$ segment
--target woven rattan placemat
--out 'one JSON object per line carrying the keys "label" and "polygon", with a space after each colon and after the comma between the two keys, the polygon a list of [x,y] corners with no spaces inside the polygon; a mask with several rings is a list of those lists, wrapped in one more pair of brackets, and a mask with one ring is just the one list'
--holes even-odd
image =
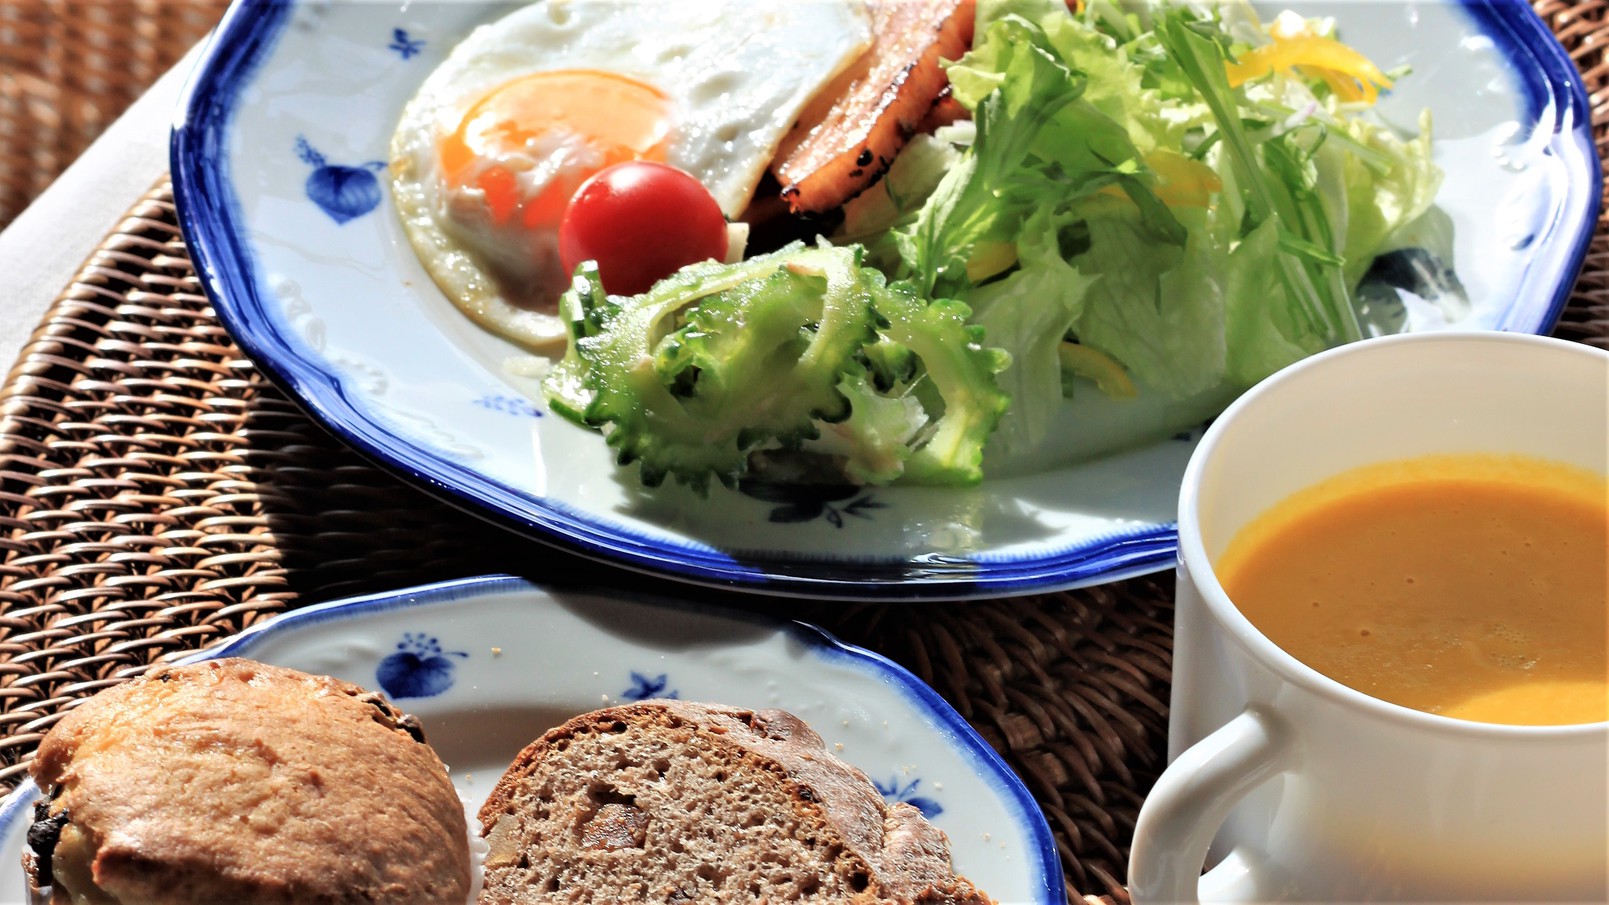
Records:
{"label": "woven rattan placemat", "polygon": [[[0,391],[0,786],[14,785],[43,732],[69,704],[166,658],[219,642],[267,616],[313,602],[491,571],[644,587],[648,581],[512,537],[406,487],[331,439],[260,375],[229,340],[202,295],[176,225],[169,188],[164,182],[132,208],[53,306]],[[1171,639],[1172,576],[1160,575],[1077,591],[986,602],[839,605],[720,596],[720,602],[804,618],[906,665],[948,699],[1024,778],[1055,830],[1071,892],[1126,899],[1121,882],[1137,807],[1163,765]],[[1588,78],[1601,152],[1609,126],[1609,67],[1603,56],[1606,3],[1538,3]],[[1602,223],[1557,335],[1609,347],[1609,232]]]}
{"label": "woven rattan placemat", "polygon": [[134,101],[217,23],[229,0],[0,0],[0,227],[4,227]]}

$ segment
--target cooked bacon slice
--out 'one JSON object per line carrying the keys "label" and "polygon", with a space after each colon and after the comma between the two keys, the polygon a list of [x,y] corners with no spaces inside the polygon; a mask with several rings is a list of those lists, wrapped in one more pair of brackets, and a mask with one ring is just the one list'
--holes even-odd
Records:
{"label": "cooked bacon slice", "polygon": [[772,169],[793,212],[825,212],[839,206],[876,181],[911,135],[917,131],[948,84],[939,60],[958,58],[971,46],[975,0],[872,0],[873,43],[860,60],[823,89],[779,147]]}
{"label": "cooked bacon slice", "polygon": [[947,84],[920,123],[917,131],[921,133],[931,133],[939,128],[951,125],[962,120],[970,119],[971,113],[958,101],[953,97],[951,86]]}

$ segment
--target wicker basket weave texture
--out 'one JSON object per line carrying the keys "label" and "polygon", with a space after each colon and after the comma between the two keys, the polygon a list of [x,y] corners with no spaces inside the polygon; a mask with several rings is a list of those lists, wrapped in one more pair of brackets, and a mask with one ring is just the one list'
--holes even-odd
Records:
{"label": "wicker basket weave texture", "polygon": [[[272,614],[320,600],[489,571],[586,575],[600,582],[634,586],[643,581],[506,535],[402,485],[332,440],[261,376],[228,339],[202,295],[175,223],[170,192],[164,184],[132,208],[49,313],[0,392],[0,786],[16,783],[43,732],[72,704],[163,659],[215,643]],[[986,602],[921,605],[919,619],[903,605],[789,604],[789,612],[893,658],[930,683],[967,718],[1025,780],[1054,829],[1071,890],[1123,900],[1127,850],[1139,804],[1163,765],[1171,643],[1171,578],[1165,575],[1072,592]],[[1606,3],[1544,2],[1537,7],[1559,33],[1588,78],[1600,150],[1609,131]],[[1580,282],[1557,333],[1609,347],[1609,244],[1601,223]],[[102,6],[164,17],[177,5],[124,2]],[[720,602],[772,611],[776,603],[732,596]],[[0,1],[0,23],[24,19]],[[16,38],[0,38],[8,53],[20,53]]]}
{"label": "wicker basket weave texture", "polygon": [[0,0],[0,228],[10,221],[135,100],[217,22],[228,0]]}

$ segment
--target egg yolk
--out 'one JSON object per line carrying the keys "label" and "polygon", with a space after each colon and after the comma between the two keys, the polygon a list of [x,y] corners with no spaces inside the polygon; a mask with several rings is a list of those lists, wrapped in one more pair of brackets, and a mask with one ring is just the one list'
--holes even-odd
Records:
{"label": "egg yolk", "polygon": [[[492,221],[500,226],[517,222],[529,229],[556,229],[575,190],[592,174],[614,164],[632,160],[664,161],[672,127],[672,104],[667,95],[652,86],[619,74],[594,70],[564,70],[531,74],[504,84],[484,96],[464,114],[456,130],[439,142],[437,150],[444,178],[451,189],[480,189]],[[521,176],[532,170],[540,170],[540,177],[521,187]]]}

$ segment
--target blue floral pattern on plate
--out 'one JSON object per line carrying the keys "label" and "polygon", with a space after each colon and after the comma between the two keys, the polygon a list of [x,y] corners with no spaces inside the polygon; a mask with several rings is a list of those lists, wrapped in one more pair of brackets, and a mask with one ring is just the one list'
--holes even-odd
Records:
{"label": "blue floral pattern on plate", "polygon": [[376,670],[376,682],[392,700],[439,696],[453,686],[455,665],[453,658],[468,658],[467,652],[445,651],[436,637],[423,633],[405,633],[402,640],[397,643],[395,651],[380,661]]}
{"label": "blue floral pattern on plate", "polygon": [[487,410],[520,417],[538,418],[543,416],[543,412],[527,398],[494,392],[485,394],[473,400],[473,404]]}
{"label": "blue floral pattern on plate", "polygon": [[661,674],[651,677],[633,670],[630,674],[632,686],[619,694],[622,698],[632,701],[640,701],[652,698],[669,699],[676,699],[680,696],[677,690],[668,688],[668,674]]}
{"label": "blue floral pattern on plate", "polygon": [[[865,488],[851,485],[787,484],[753,480],[743,480],[738,483],[739,492],[754,499],[781,504],[770,510],[768,520],[774,523],[793,523],[824,519],[836,529],[845,526],[844,516],[865,520],[873,519],[868,511],[888,508],[888,504],[878,501],[873,493],[865,492]],[[832,505],[843,500],[850,500],[842,505]]]}
{"label": "blue floral pattern on plate", "polygon": [[907,803],[917,808],[926,818],[931,819],[943,813],[943,807],[933,798],[916,795],[921,779],[914,779],[901,786],[896,776],[886,784],[873,780],[874,785],[885,800],[891,803]]}
{"label": "blue floral pattern on plate", "polygon": [[372,161],[356,166],[330,164],[323,155],[312,146],[304,136],[298,136],[295,146],[298,159],[315,168],[305,184],[306,196],[340,225],[372,211],[381,201],[381,187],[374,173],[385,168],[385,161]]}
{"label": "blue floral pattern on plate", "polygon": [[407,60],[420,53],[427,42],[420,39],[413,39],[405,29],[399,27],[392,30],[392,42],[388,45],[388,49],[395,51],[403,60]]}

